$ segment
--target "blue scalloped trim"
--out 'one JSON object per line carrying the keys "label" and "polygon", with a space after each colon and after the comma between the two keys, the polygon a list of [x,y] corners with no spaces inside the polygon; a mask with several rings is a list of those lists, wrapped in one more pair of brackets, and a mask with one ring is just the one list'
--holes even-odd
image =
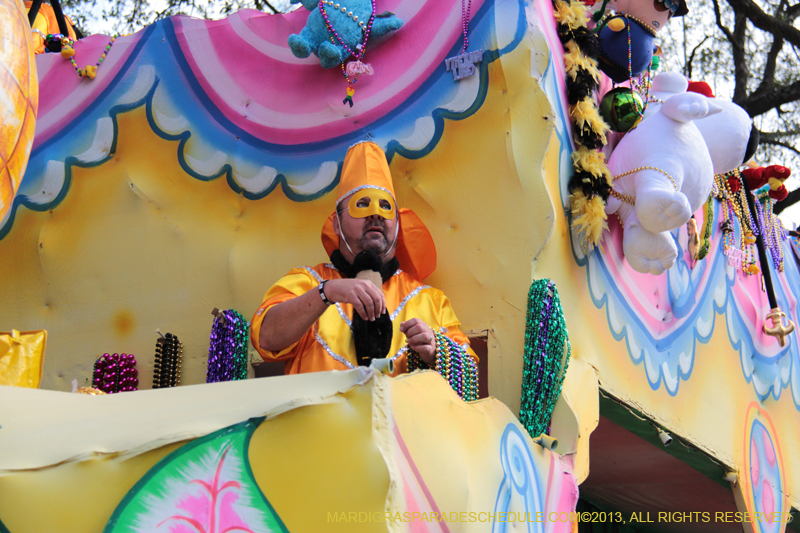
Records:
{"label": "blue scalloped trim", "polygon": [[[708,259],[697,263],[694,270],[689,269],[676,237],[679,251],[677,263],[668,272],[672,311],[677,318],[686,317],[685,325],[661,339],[655,339],[616,286],[600,252],[594,249],[588,257],[579,258],[576,253],[576,243],[572,242],[574,257],[579,266],[586,267],[587,281],[593,302],[598,309],[606,307],[606,316],[613,338],[618,341],[624,339],[631,361],[637,365],[644,363],[648,383],[653,390],[657,390],[663,385],[671,396],[677,395],[680,381],[689,379],[695,362],[696,342],[708,343],[715,326],[716,315],[725,314],[728,337],[732,346],[739,354],[742,373],[746,382],[752,384],[756,395],[762,401],[771,396],[778,401],[783,389],[791,386],[795,408],[800,410],[800,357],[797,340],[789,336],[789,345],[777,355],[771,357],[757,351],[752,332],[748,330],[732,295],[735,278],[727,277],[726,260],[718,238],[709,256],[714,258],[714,269],[703,292],[699,293],[692,280],[701,279],[703,271],[708,267]],[[791,287],[800,287],[800,273],[793,263],[793,251],[784,243],[784,251],[787,266],[785,274]],[[775,285],[776,295],[781,309],[788,310],[788,300],[780,285]],[[710,322],[709,333],[704,335],[698,331],[698,320]],[[714,294],[720,286],[724,286],[724,301],[716,303]],[[592,269],[597,269],[601,286],[593,286]],[[619,332],[613,330],[612,323],[620,321],[624,324]],[[715,203],[715,221],[721,216],[720,204]],[[620,317],[612,318],[612,307],[620,312]],[[689,282],[682,286],[679,280],[688,276]],[[678,377],[669,381],[664,366],[670,375]],[[769,260],[774,279],[778,276]],[[679,360],[683,352],[684,364]],[[595,296],[595,292],[602,293],[600,297]]]}
{"label": "blue scalloped trim", "polygon": [[[614,285],[612,277],[598,250],[594,250],[587,262],[587,281],[593,302],[598,309],[606,306],[606,316],[613,338],[618,341],[624,340],[632,363],[645,365],[646,375],[648,383],[653,390],[658,390],[663,383],[668,393],[672,396],[678,395],[680,380],[688,380],[692,372],[696,342],[707,343],[710,339],[711,333],[705,335],[699,332],[696,324],[699,317],[711,324],[709,332],[713,332],[716,314],[722,311],[714,302],[712,297],[704,302],[705,306],[695,308],[692,316],[687,319],[682,326],[663,338],[657,339],[650,334],[644,323],[631,307],[618,287]],[[598,268],[605,287],[592,287],[592,268]],[[724,273],[723,266],[717,263],[711,277],[713,279]],[[680,361],[680,354],[691,354],[688,367]],[[613,301],[613,307],[621,313],[620,317],[613,318],[609,301]],[[696,269],[695,278],[701,278],[706,263]],[[664,364],[668,368],[669,374],[678,378],[671,380],[664,374]],[[616,332],[611,324],[615,322],[621,322],[622,328]],[[594,292],[599,289],[603,296],[597,297]],[[674,275],[671,269],[667,275]],[[683,254],[679,248],[679,257]]]}
{"label": "blue scalloped trim", "polygon": [[[63,127],[63,133],[75,132],[75,136],[65,135],[53,136],[32,152],[29,168],[5,223],[0,229],[0,240],[12,229],[18,206],[23,206],[35,211],[44,211],[56,208],[66,196],[71,183],[73,166],[85,168],[97,166],[108,160],[115,153],[118,133],[117,114],[145,105],[148,122],[155,133],[163,139],[178,142],[177,153],[180,166],[195,179],[207,182],[224,176],[231,190],[250,200],[262,199],[280,186],[284,194],[293,201],[301,202],[314,200],[326,194],[338,185],[344,153],[353,142],[360,140],[368,133],[385,138],[392,138],[414,123],[417,119],[429,114],[435,125],[433,136],[423,148],[416,150],[407,149],[395,140],[389,141],[386,151],[389,162],[397,154],[410,159],[417,159],[431,153],[443,135],[445,120],[462,120],[474,114],[484,103],[488,90],[488,64],[517,47],[526,32],[525,0],[516,0],[518,11],[514,37],[511,43],[500,50],[486,50],[479,66],[479,90],[471,106],[463,112],[457,113],[443,109],[436,102],[447,101],[458,88],[442,66],[396,109],[360,130],[319,143],[291,146],[271,144],[254,137],[231,122],[213,104],[196,79],[178,45],[172,20],[166,19],[149,26],[114,79],[86,112]],[[202,131],[201,137],[225,153],[242,155],[245,160],[263,163],[266,155],[272,168],[286,167],[266,190],[255,193],[245,190],[234,180],[231,166],[227,162],[214,175],[204,175],[192,169],[185,159],[185,148],[193,132]],[[98,104],[108,99],[137,61],[156,66],[156,79],[146,96],[135,103],[115,106],[104,113]],[[114,127],[110,155],[99,161],[88,163],[79,162],[72,154],[79,142],[84,141],[92,129],[87,126],[106,116],[111,117]],[[179,134],[169,134],[158,127],[153,115],[152,100],[159,83],[168,88],[168,95],[181,94],[174,106],[190,121],[191,127]],[[292,189],[287,175],[292,172],[301,173],[330,160],[336,161],[338,166],[336,177],[324,188],[309,194],[299,194]],[[64,183],[54,199],[41,205],[31,201],[30,196],[37,194],[43,179],[47,160],[65,161]],[[472,43],[491,43],[494,1],[484,3],[473,19]],[[166,57],[161,43],[168,40],[172,56]],[[450,53],[459,53],[460,47],[455,43]],[[65,154],[59,157],[54,152]]]}

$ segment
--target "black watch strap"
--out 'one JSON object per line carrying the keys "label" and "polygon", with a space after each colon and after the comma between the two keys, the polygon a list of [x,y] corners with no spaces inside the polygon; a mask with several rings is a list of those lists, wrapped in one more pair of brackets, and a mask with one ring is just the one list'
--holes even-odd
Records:
{"label": "black watch strap", "polygon": [[325,293],[324,288],[324,287],[328,280],[324,280],[319,284],[318,288],[320,296],[322,300],[326,305],[330,305],[334,303],[328,299]]}

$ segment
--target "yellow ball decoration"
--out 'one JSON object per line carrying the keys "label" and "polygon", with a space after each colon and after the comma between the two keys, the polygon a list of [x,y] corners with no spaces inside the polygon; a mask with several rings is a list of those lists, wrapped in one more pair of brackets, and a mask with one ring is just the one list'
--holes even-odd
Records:
{"label": "yellow ball decoration", "polygon": [[619,32],[626,28],[626,22],[621,18],[614,18],[608,22],[608,28],[615,32]]}
{"label": "yellow ball decoration", "polygon": [[2,45],[0,45],[0,85],[4,94],[0,101],[0,165],[0,220],[4,219],[11,207],[24,175],[33,141],[38,104],[38,81],[31,29],[23,3],[17,0],[0,0],[0,26],[2,26]]}
{"label": "yellow ball decoration", "polygon": [[783,186],[783,181],[780,180],[775,178],[769,178],[768,182],[771,190],[776,190]]}

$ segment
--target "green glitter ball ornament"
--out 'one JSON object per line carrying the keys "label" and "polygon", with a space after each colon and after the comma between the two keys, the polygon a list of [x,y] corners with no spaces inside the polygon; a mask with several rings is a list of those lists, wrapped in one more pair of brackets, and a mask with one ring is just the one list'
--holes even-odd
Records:
{"label": "green glitter ball ornament", "polygon": [[625,87],[617,87],[608,92],[601,101],[599,108],[600,115],[609,126],[612,131],[625,133],[631,130],[640,121],[645,106],[642,98],[637,92]]}

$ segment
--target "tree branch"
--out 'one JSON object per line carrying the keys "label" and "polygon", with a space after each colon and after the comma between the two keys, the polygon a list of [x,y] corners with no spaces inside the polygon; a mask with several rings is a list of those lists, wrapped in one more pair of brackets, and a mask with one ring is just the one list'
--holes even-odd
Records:
{"label": "tree branch", "polygon": [[770,90],[774,88],[775,75],[777,64],[777,59],[785,41],[782,38],[775,36],[773,42],[772,46],[768,54],[761,83],[751,96],[753,97]]}
{"label": "tree branch", "polygon": [[688,78],[692,80],[693,74],[693,61],[697,52],[701,47],[710,37],[710,35],[706,35],[700,43],[694,47],[687,61],[686,62],[686,66],[684,70]]}
{"label": "tree branch", "polygon": [[774,132],[769,132],[759,131],[760,139],[765,141],[768,140],[779,140],[784,137],[791,136],[800,135],[800,129],[795,129],[791,130]]}
{"label": "tree branch", "polygon": [[[796,47],[800,48],[800,31],[789,22],[770,15],[766,13],[752,0],[727,0],[728,4],[732,7],[737,14],[741,14],[745,16],[752,22],[754,26],[766,32],[771,33],[777,37],[781,37]],[[795,4],[786,10],[794,12],[800,8]]]}
{"label": "tree branch", "polygon": [[724,25],[721,18],[721,13],[718,0],[713,0],[714,5],[714,9],[716,17],[716,24],[725,35],[730,42],[733,42],[734,38],[732,33],[729,28]]}
{"label": "tree branch", "polygon": [[735,83],[733,98],[734,103],[740,104],[748,98],[748,85],[750,74],[748,64],[748,60],[745,47],[747,24],[747,19],[742,13],[735,13],[735,19],[733,36],[735,40],[731,43],[733,47],[733,52]]}
{"label": "tree branch", "polygon": [[264,4],[271,9],[273,13],[279,13],[279,10],[274,7],[268,0],[263,0]]}
{"label": "tree branch", "polygon": [[742,103],[747,97],[747,83],[749,79],[749,73],[744,45],[744,39],[746,35],[746,18],[740,13],[734,10],[735,16],[734,30],[733,32],[722,22],[721,12],[718,0],[714,0],[714,8],[716,20],[716,24],[725,35],[732,48],[734,67],[734,77],[735,85],[733,98],[733,102],[742,105]]}
{"label": "tree branch", "polygon": [[766,92],[762,93],[757,92],[741,101],[735,102],[745,109],[751,117],[758,116],[783,105],[800,99],[800,79],[790,85],[776,87]]}
{"label": "tree branch", "polygon": [[800,155],[800,150],[795,146],[783,141],[775,140],[761,140],[761,144],[768,144],[782,147],[794,152],[798,155]]}
{"label": "tree branch", "polygon": [[800,15],[800,3],[793,5],[786,8],[784,20],[791,22]]}

